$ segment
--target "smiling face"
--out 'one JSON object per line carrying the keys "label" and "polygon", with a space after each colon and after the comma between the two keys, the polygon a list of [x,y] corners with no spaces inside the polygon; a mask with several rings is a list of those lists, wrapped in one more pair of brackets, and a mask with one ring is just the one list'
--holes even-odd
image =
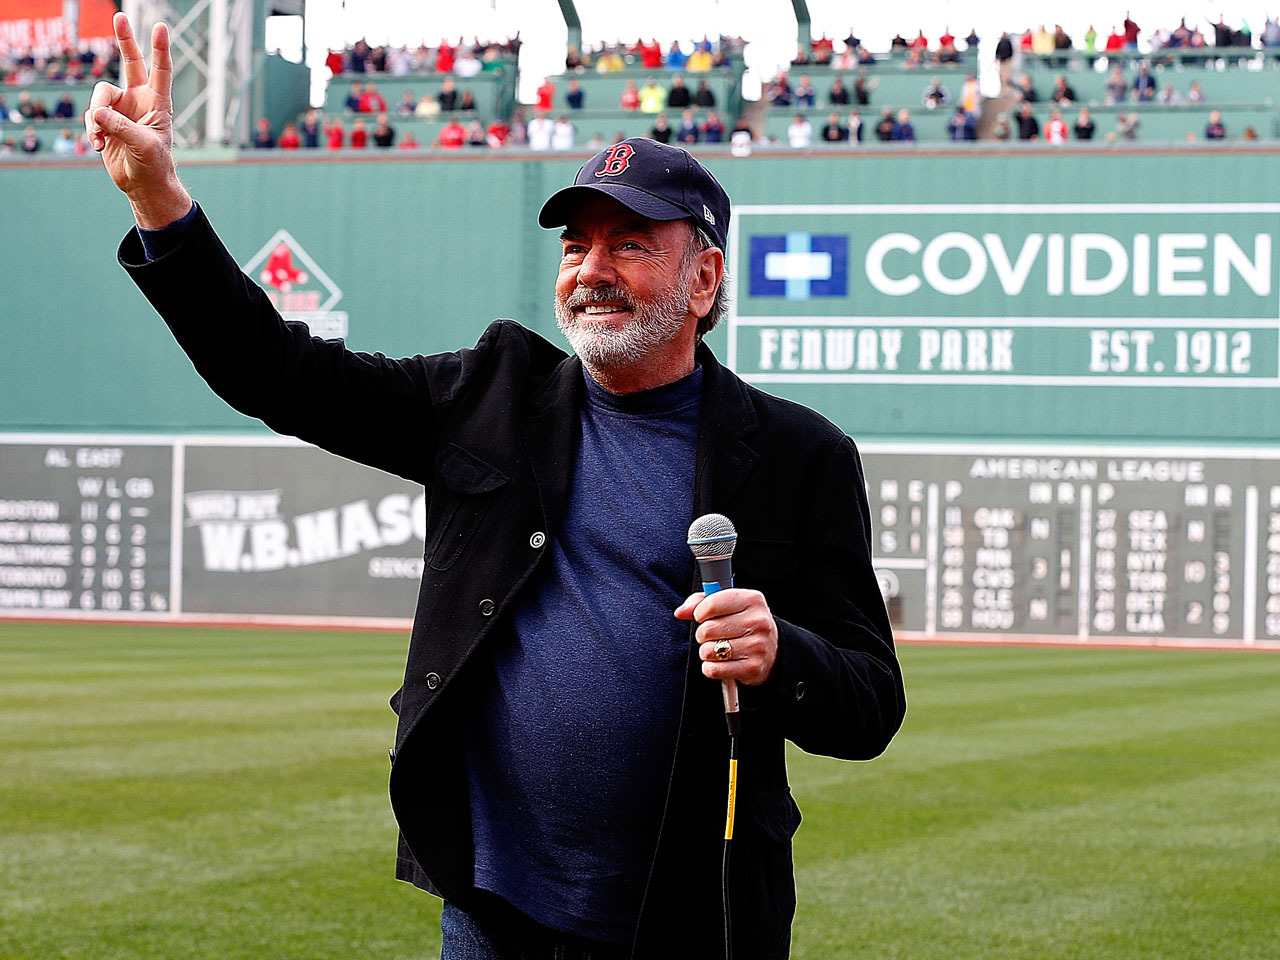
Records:
{"label": "smiling face", "polygon": [[556,283],[555,306],[558,325],[595,380],[618,394],[646,389],[679,379],[693,370],[697,320],[709,311],[723,268],[723,255],[718,249],[694,250],[692,227],[685,220],[657,221],[642,217],[603,194],[581,200],[562,233],[562,258]]}

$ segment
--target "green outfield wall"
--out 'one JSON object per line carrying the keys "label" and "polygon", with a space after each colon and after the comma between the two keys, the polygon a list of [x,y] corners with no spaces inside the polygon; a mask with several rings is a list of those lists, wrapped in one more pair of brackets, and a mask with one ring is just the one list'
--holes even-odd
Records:
{"label": "green outfield wall", "polygon": [[[755,383],[813,405],[858,437],[892,440],[974,438],[1271,444],[1280,439],[1280,152],[1205,150],[1145,153],[1015,151],[957,156],[938,151],[772,153],[737,159],[718,152],[704,155],[735,201],[730,262],[737,306],[711,342],[723,358]],[[472,342],[492,317],[514,317],[556,338],[549,305],[557,257],[556,234],[534,225],[541,200],[571,178],[581,158],[486,157],[479,158],[277,161],[189,164],[181,172],[240,263],[259,281],[271,265],[284,267],[275,296],[286,314],[306,319],[321,336],[343,335],[353,348],[403,354],[446,350]],[[113,258],[116,245],[131,222],[127,204],[94,165],[0,167],[0,317],[0,428],[6,431],[91,430],[238,432],[258,430],[211,396]]]}
{"label": "green outfield wall", "polygon": [[[1280,648],[1280,151],[866,151],[703,156],[736,200],[729,253],[735,301],[712,346],[745,379],[818,408],[858,439],[866,462],[875,566],[894,624],[905,637],[1098,643],[1182,643]],[[0,616],[401,623],[411,609],[423,555],[424,493],[409,484],[272,435],[213,398],[113,257],[130,220],[127,205],[94,164],[0,166]],[[399,355],[469,345],[494,316],[515,317],[556,339],[549,303],[558,254],[556,236],[533,225],[542,199],[570,180],[582,158],[517,155],[437,159],[396,155],[186,164],[182,175],[247,273],[265,285],[284,313],[357,348]]]}

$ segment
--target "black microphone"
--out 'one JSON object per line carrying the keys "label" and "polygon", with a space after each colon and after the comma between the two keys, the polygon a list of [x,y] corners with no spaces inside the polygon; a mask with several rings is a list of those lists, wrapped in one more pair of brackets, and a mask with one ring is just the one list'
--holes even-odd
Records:
{"label": "black microphone", "polygon": [[[707,595],[733,587],[732,558],[737,538],[736,530],[732,522],[721,514],[710,513],[697,518],[689,528],[687,542],[697,563],[704,591]],[[722,680],[722,690],[729,733],[736,735],[740,728],[738,688],[736,680]]]}

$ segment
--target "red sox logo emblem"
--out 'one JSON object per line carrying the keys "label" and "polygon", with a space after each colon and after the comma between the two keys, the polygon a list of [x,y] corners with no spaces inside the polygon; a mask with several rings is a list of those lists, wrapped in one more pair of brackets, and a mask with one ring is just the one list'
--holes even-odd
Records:
{"label": "red sox logo emblem", "polygon": [[635,151],[631,145],[626,143],[619,143],[610,148],[606,155],[602,168],[595,173],[596,177],[620,175],[627,170],[629,162]]}

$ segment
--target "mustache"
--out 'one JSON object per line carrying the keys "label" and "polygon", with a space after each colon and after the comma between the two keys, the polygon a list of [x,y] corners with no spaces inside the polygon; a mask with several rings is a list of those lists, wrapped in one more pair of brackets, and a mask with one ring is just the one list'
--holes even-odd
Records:
{"label": "mustache", "polygon": [[567,310],[596,304],[613,303],[618,303],[630,310],[636,310],[637,304],[632,295],[622,286],[615,286],[591,288],[579,287],[564,299],[563,305]]}

